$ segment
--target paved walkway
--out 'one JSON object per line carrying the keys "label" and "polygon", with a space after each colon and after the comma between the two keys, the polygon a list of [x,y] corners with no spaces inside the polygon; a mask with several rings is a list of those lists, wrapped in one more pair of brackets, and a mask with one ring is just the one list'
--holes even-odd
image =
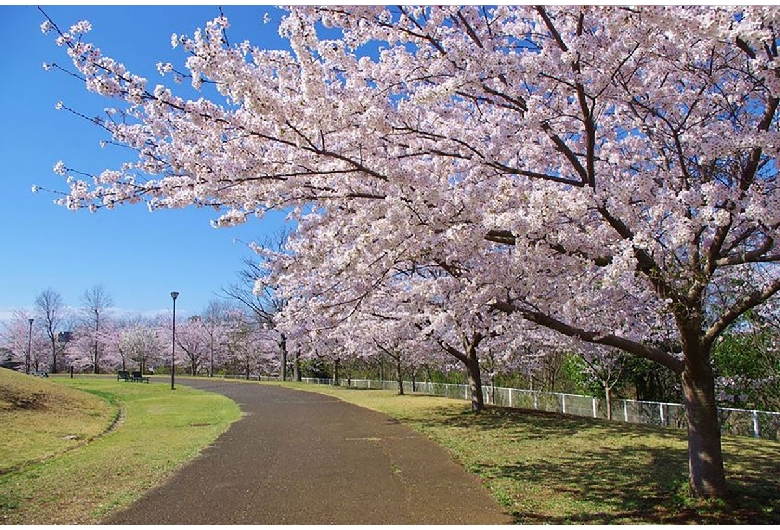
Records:
{"label": "paved walkway", "polygon": [[238,403],[245,415],[200,455],[159,487],[152,490],[128,508],[104,522],[115,524],[496,524],[512,522],[476,479],[453,462],[445,451],[419,434],[384,415],[322,395],[270,386],[213,380],[183,380],[176,383],[223,394]]}

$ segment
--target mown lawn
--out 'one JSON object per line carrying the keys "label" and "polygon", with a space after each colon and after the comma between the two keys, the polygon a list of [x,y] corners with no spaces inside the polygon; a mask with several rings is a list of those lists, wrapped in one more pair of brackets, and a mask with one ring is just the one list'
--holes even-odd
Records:
{"label": "mown lawn", "polygon": [[411,426],[446,448],[466,469],[482,478],[485,485],[518,523],[531,524],[680,524],[695,523],[718,524],[780,524],[780,443],[741,437],[725,437],[723,443],[726,471],[732,498],[726,501],[697,503],[687,495],[687,447],[684,431],[535,412],[490,407],[479,415],[471,414],[468,402],[421,395],[397,396],[393,391],[361,390],[327,386],[286,383],[290,387],[329,394],[355,404],[383,412]]}
{"label": "mown lawn", "polygon": [[[739,524],[780,522],[780,443],[727,436],[723,441],[727,475],[733,498],[722,502],[696,503],[687,496],[686,442],[682,431],[492,407],[479,415],[470,414],[468,402],[428,396],[398,396],[392,391],[362,390],[286,383],[289,387],[329,394],[349,402],[383,412],[407,424],[444,446],[467,470],[481,477],[485,485],[518,523],[535,524],[659,524],[678,523]],[[112,378],[82,377],[44,381],[25,376],[10,383],[0,369],[0,416],[4,454],[0,452],[0,520],[7,524],[72,524],[99,523],[107,514],[132,502],[205,448],[241,416],[237,405],[222,396],[200,392],[183,386],[172,392],[166,382],[143,384],[119,382]]]}
{"label": "mown lawn", "polygon": [[[181,386],[173,392],[164,381],[147,384],[118,381],[114,378],[81,376],[71,379],[63,377],[45,381],[23,376],[36,385],[29,390],[47,403],[46,407],[18,411],[13,445],[26,453],[21,466],[15,469],[3,460],[0,466],[0,502],[0,521],[6,524],[96,524],[108,513],[129,504],[150,488],[162,481],[212,442],[241,416],[235,403],[221,395],[211,394]],[[46,452],[32,461],[29,456],[37,450],[27,439],[43,446],[45,438],[59,438],[60,432],[79,432],[84,419],[70,410],[57,410],[62,392],[73,389],[87,398],[84,413],[96,417],[100,432],[87,443]],[[50,414],[67,416],[68,429],[53,433],[45,432]]]}

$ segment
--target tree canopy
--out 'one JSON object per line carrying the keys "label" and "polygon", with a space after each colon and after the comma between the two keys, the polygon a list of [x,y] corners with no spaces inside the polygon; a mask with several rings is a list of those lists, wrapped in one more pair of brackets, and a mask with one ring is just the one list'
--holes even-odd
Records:
{"label": "tree canopy", "polygon": [[152,209],[195,205],[221,208],[218,224],[241,223],[270,209],[290,209],[298,227],[285,252],[270,256],[272,280],[309,332],[331,329],[389,296],[421,333],[470,366],[482,341],[501,335],[544,334],[613,348],[666,366],[681,377],[689,426],[691,488],[697,495],[722,496],[725,491],[711,356],[713,342],[741,315],[769,299],[780,289],[777,198],[778,100],[780,85],[776,29],[780,13],[775,7],[442,7],[295,7],[278,26],[291,51],[257,49],[247,42],[230,43],[228,19],[217,17],[191,37],[174,36],[171,43],[187,52],[183,68],[159,63],[158,71],[174,81],[186,79],[206,97],[190,100],[177,96],[175,86],[153,85],[83,39],[90,25],[82,21],[64,32],[47,19],[41,29],[55,31],[87,89],[118,101],[99,123],[114,141],[137,150],[138,158],[85,179],[61,162],[54,169],[70,179],[62,203],[70,208],[112,208],[120,203],[146,201]]}

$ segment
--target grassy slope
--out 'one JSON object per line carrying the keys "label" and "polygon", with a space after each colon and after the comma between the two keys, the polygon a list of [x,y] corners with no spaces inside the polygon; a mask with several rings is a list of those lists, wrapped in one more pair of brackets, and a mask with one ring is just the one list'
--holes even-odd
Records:
{"label": "grassy slope", "polygon": [[[60,391],[70,394],[84,394],[74,389],[89,391],[88,397],[104,396],[98,409],[112,401],[116,404],[108,406],[112,413],[103,416],[102,427],[106,427],[120,405],[124,413],[116,428],[92,441],[57,457],[23,467],[17,471],[0,474],[0,521],[12,524],[72,524],[97,523],[107,514],[132,502],[200,452],[241,416],[237,405],[223,396],[198,391],[182,386],[172,393],[167,385],[158,383],[144,384],[119,382],[112,378],[80,377],[73,379],[59,378],[52,382],[29,379],[36,387],[31,393],[47,391],[54,409]],[[71,423],[77,423],[71,412],[67,413]],[[34,416],[39,411],[30,409],[24,412]],[[40,423],[40,419],[28,419],[29,424]]]}
{"label": "grassy slope", "polygon": [[40,461],[78,446],[100,434],[109,427],[116,417],[117,408],[101,397],[58,385],[46,379],[37,378],[6,369],[0,369],[0,421],[2,425],[0,432],[0,473],[4,473],[25,463]]}
{"label": "grassy slope", "polygon": [[726,471],[733,498],[726,502],[694,503],[687,495],[687,446],[684,431],[492,407],[476,417],[469,412],[469,403],[430,396],[397,396],[391,391],[360,390],[287,383],[291,387],[330,394],[352,403],[383,412],[408,424],[443,446],[469,471],[481,477],[496,499],[521,523],[531,524],[720,523],[780,523],[780,443],[741,437],[725,437],[723,442]]}

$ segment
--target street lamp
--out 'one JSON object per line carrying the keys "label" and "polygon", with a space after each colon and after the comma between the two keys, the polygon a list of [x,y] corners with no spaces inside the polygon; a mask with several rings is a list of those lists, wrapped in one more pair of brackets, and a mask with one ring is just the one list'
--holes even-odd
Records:
{"label": "street lamp", "polygon": [[28,375],[30,371],[31,353],[31,344],[32,326],[34,321],[33,317],[28,319],[29,325],[28,346],[27,353],[25,361],[25,371]]}
{"label": "street lamp", "polygon": [[179,294],[179,293],[174,291],[170,293],[173,300],[173,310],[172,343],[171,366],[171,390],[175,390],[174,382],[175,376],[175,363],[174,359],[175,349],[175,338],[176,316],[176,300]]}

